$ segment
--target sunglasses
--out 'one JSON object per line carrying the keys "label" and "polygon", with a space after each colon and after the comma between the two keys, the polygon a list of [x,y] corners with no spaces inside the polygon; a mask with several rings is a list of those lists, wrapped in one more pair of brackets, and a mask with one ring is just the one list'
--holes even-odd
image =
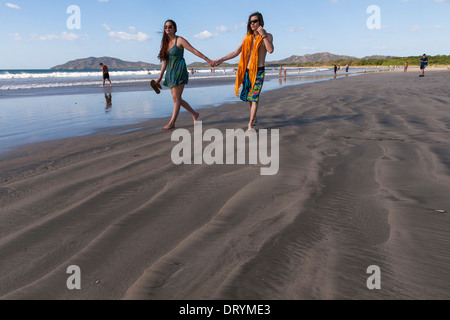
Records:
{"label": "sunglasses", "polygon": [[255,20],[251,20],[250,23],[252,24],[257,23],[261,20],[257,19]]}
{"label": "sunglasses", "polygon": [[173,27],[173,25],[167,25],[163,28],[168,29],[172,29]]}

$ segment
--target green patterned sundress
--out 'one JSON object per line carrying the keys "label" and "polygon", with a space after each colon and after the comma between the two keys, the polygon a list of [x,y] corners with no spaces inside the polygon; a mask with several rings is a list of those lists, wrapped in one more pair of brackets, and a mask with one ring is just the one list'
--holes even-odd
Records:
{"label": "green patterned sundress", "polygon": [[170,49],[169,54],[169,58],[167,64],[166,73],[166,77],[164,82],[164,86],[171,88],[183,84],[187,84],[189,79],[186,63],[184,57],[184,49],[180,49],[177,45],[177,41],[178,37],[176,37],[175,45]]}

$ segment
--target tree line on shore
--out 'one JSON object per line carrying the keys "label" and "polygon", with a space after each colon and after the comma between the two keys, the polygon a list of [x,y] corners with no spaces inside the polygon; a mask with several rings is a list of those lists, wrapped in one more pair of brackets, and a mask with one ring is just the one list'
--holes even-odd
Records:
{"label": "tree line on shore", "polygon": [[[303,67],[316,67],[329,66],[334,64],[344,66],[342,65],[357,66],[403,66],[407,61],[409,65],[418,65],[419,61],[422,56],[409,56],[407,57],[392,57],[384,59],[347,59],[332,61],[323,62],[319,62],[321,61],[298,64],[292,64],[292,66]],[[429,60],[428,66],[438,65],[443,66],[450,65],[450,55],[438,55],[434,56],[427,56]]]}

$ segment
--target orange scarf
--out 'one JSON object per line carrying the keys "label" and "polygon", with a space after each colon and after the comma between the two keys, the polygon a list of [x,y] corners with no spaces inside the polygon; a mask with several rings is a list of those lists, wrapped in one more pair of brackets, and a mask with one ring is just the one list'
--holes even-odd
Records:
{"label": "orange scarf", "polygon": [[[235,94],[239,97],[239,89],[242,84],[244,80],[246,69],[249,69],[249,77],[252,85],[251,87],[252,89],[256,81],[257,72],[258,66],[258,52],[263,40],[262,36],[258,34],[256,38],[249,66],[247,66],[249,60],[250,52],[252,47],[252,43],[254,38],[253,34],[248,33],[244,41],[242,49],[241,56],[237,73],[236,81],[235,86]],[[265,34],[267,32],[264,30]]]}

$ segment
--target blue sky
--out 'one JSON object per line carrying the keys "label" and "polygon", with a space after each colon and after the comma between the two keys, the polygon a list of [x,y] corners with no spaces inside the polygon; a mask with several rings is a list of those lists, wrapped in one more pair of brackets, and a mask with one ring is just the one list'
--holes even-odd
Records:
{"label": "blue sky", "polygon": [[[277,0],[261,0],[257,1],[239,0],[177,0],[165,1],[143,0],[0,0],[0,69],[46,69],[78,58],[109,56],[129,61],[143,61],[158,64],[157,56],[160,46],[162,26],[166,19],[174,19],[178,25],[178,35],[185,37],[193,46],[212,59],[217,59],[236,49],[245,33],[248,15],[258,10],[264,15],[265,27],[274,37],[275,52],[267,58],[268,62],[293,56],[323,52],[360,57],[371,55],[394,55],[398,56],[450,54],[450,0]],[[367,23],[372,15],[366,11],[371,4],[380,7],[380,29],[369,29]],[[73,15],[66,12],[70,5],[79,6],[80,29],[68,29],[67,20]],[[187,63],[201,60],[187,51],[185,55]]]}

